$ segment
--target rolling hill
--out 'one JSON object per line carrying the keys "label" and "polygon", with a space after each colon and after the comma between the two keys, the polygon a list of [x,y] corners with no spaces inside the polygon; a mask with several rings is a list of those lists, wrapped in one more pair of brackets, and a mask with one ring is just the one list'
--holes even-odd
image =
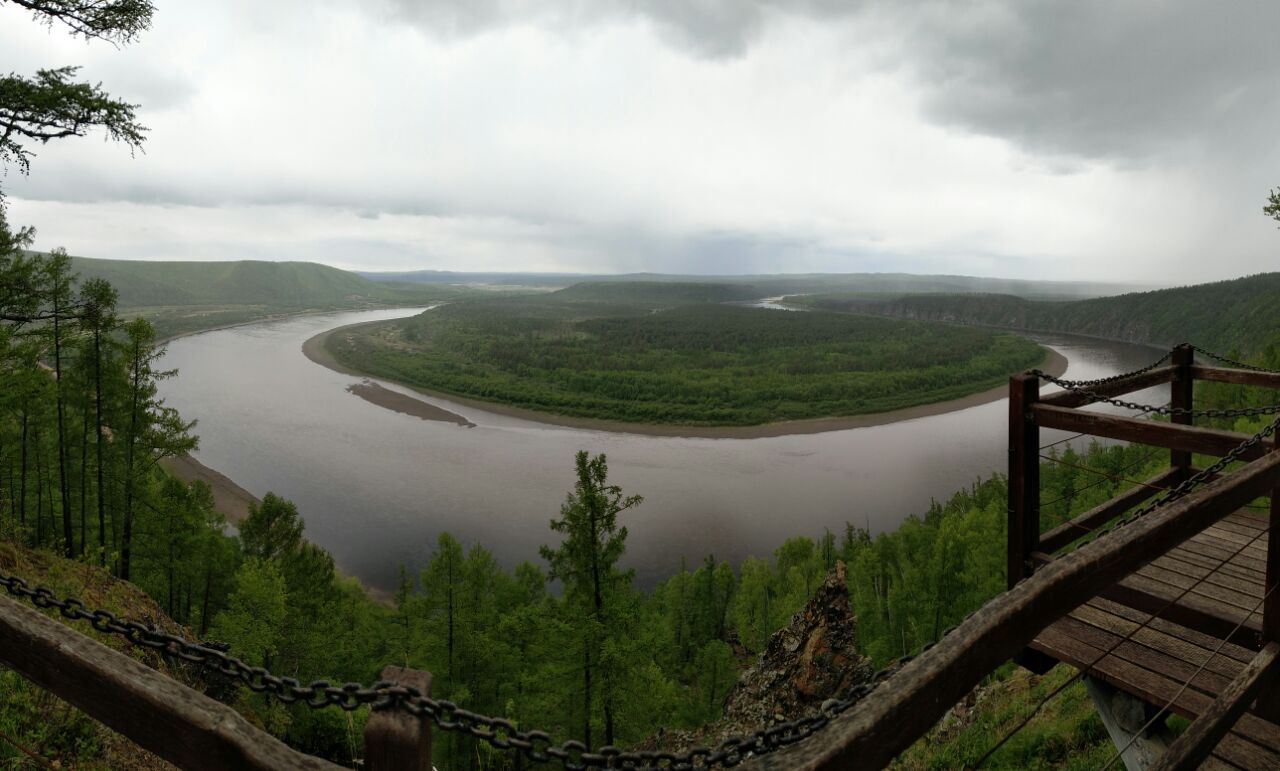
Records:
{"label": "rolling hill", "polygon": [[1074,301],[1037,301],[1005,294],[914,294],[889,298],[860,295],[825,294],[793,299],[814,308],[924,320],[956,322],[1026,330],[1067,332],[1168,347],[1186,341],[1214,349],[1256,353],[1280,336],[1280,273],[1266,273],[1225,281]]}

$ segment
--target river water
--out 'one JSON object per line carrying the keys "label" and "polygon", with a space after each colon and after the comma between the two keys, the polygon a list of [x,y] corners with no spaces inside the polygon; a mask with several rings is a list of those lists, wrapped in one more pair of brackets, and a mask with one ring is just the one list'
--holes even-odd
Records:
{"label": "river water", "polygon": [[[1007,417],[1004,401],[886,425],[810,434],[748,439],[660,437],[551,426],[430,397],[418,397],[466,417],[475,427],[426,420],[381,408],[344,390],[361,379],[329,370],[303,357],[301,343],[322,331],[347,324],[406,316],[417,311],[405,309],[306,316],[205,333],[172,341],[162,364],[181,373],[161,386],[161,395],[187,419],[198,418],[199,461],[225,474],[259,497],[271,490],[296,502],[305,520],[307,537],[330,551],[342,570],[377,588],[393,588],[397,565],[423,566],[440,531],[450,531],[467,545],[482,542],[506,566],[538,558],[538,545],[554,541],[548,526],[573,483],[574,452],[608,453],[610,480],[646,499],[640,507],[621,516],[629,531],[625,561],[645,585],[678,568],[683,556],[693,566],[710,553],[736,563],[748,555],[768,555],[787,537],[841,531],[846,521],[881,532],[976,480],[1005,469]],[[1061,335],[1032,336],[1069,358],[1068,379],[1092,379],[1146,365],[1160,354],[1151,348]],[[383,381],[388,388],[412,395],[412,390]],[[1064,436],[1045,431],[1044,442]]]}

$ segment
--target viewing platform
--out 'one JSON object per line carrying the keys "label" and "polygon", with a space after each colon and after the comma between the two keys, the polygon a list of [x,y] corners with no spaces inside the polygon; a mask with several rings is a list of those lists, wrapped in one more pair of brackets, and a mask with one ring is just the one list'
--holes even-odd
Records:
{"label": "viewing platform", "polygon": [[[1132,767],[1146,768],[1163,743],[1158,735],[1168,712],[1182,716],[1222,737],[1208,740],[1204,768],[1280,769],[1280,699],[1272,699],[1264,685],[1274,679],[1280,593],[1271,593],[1277,579],[1277,541],[1270,525],[1278,511],[1274,495],[1270,506],[1226,506],[1223,515],[1184,539],[1170,542],[1156,557],[1038,633],[1019,661],[1037,672],[1060,660],[1105,686],[1092,692],[1119,751]],[[1198,475],[1208,482],[1230,480],[1227,468],[1203,470],[1191,465],[1191,451],[1223,457],[1234,450],[1240,460],[1257,459],[1276,449],[1274,436],[1239,449],[1250,437],[1193,426],[1199,411],[1191,409],[1195,379],[1274,387],[1280,384],[1274,374],[1248,370],[1196,366],[1191,347],[1174,348],[1167,364],[1123,380],[1068,386],[1061,392],[1040,399],[1037,379],[1014,378],[1011,403],[1010,582],[1055,562],[1054,553],[1150,498],[1165,494]],[[1038,429],[1045,426],[1170,448],[1169,469],[1043,535],[1039,534]],[[1169,423],[1103,415],[1081,409],[1104,398],[1114,404],[1130,407],[1116,397],[1154,383],[1171,384],[1170,407],[1151,410],[1169,416]],[[1109,712],[1105,685],[1132,696],[1141,707],[1142,725],[1123,726]],[[1150,741],[1158,750],[1135,751]]]}

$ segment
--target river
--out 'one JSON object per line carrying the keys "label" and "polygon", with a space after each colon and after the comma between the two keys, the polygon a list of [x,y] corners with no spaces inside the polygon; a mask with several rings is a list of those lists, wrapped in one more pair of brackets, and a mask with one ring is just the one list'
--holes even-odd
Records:
{"label": "river", "polygon": [[[360,379],[314,364],[301,353],[302,342],[323,331],[347,324],[406,316],[412,309],[310,315],[203,333],[170,342],[162,364],[181,373],[162,384],[161,395],[187,419],[198,418],[199,460],[260,497],[270,490],[295,501],[305,520],[307,537],[330,551],[341,569],[374,587],[392,588],[400,562],[414,569],[426,563],[439,532],[450,531],[467,545],[480,542],[508,567],[526,559],[538,562],[538,546],[555,539],[548,526],[574,482],[573,457],[577,450],[608,453],[610,479],[630,494],[644,495],[643,505],[621,516],[629,531],[624,565],[636,568],[639,583],[649,584],[679,567],[682,557],[693,567],[708,554],[736,563],[748,555],[768,555],[787,537],[842,531],[846,521],[881,532],[978,479],[1004,469],[1007,425],[1006,403],[999,401],[891,424],[818,433],[749,439],[662,437],[552,426],[435,398],[418,397],[466,417],[475,427],[425,420],[379,407],[345,390]],[[1070,360],[1066,378],[1091,379],[1144,366],[1160,354],[1151,348],[1062,335],[1032,335]],[[393,390],[412,395],[412,390],[379,380]],[[1064,435],[1045,431],[1046,443]]]}

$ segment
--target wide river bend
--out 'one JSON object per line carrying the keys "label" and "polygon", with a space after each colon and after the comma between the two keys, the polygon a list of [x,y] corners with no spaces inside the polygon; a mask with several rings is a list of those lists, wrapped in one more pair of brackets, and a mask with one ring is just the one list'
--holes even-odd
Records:
{"label": "wide river bend", "polygon": [[[736,563],[748,555],[768,555],[787,537],[841,531],[846,521],[881,532],[1005,465],[1007,418],[1004,400],[885,425],[826,432],[750,439],[664,437],[552,426],[418,394],[405,387],[378,380],[387,388],[417,397],[466,417],[475,427],[421,419],[375,405],[345,390],[361,379],[314,364],[300,352],[304,341],[320,332],[348,324],[407,316],[418,308],[305,316],[208,332],[171,341],[163,366],[179,368],[179,376],[163,383],[160,394],[185,417],[198,419],[199,460],[260,497],[270,490],[295,501],[305,519],[307,537],[330,551],[342,570],[381,590],[393,587],[398,563],[414,569],[426,563],[439,533],[448,530],[468,545],[481,542],[506,566],[538,558],[537,546],[554,540],[548,524],[572,486],[574,452],[608,453],[610,480],[646,500],[622,518],[629,531],[625,564],[636,569],[641,584],[653,583],[686,561],[693,567],[708,554]],[[1031,335],[1068,358],[1068,379],[1093,379],[1144,366],[1160,354],[1152,348],[1062,335]],[[1064,435],[1045,431],[1046,443]],[[1154,404],[1167,397],[1147,395]]]}

